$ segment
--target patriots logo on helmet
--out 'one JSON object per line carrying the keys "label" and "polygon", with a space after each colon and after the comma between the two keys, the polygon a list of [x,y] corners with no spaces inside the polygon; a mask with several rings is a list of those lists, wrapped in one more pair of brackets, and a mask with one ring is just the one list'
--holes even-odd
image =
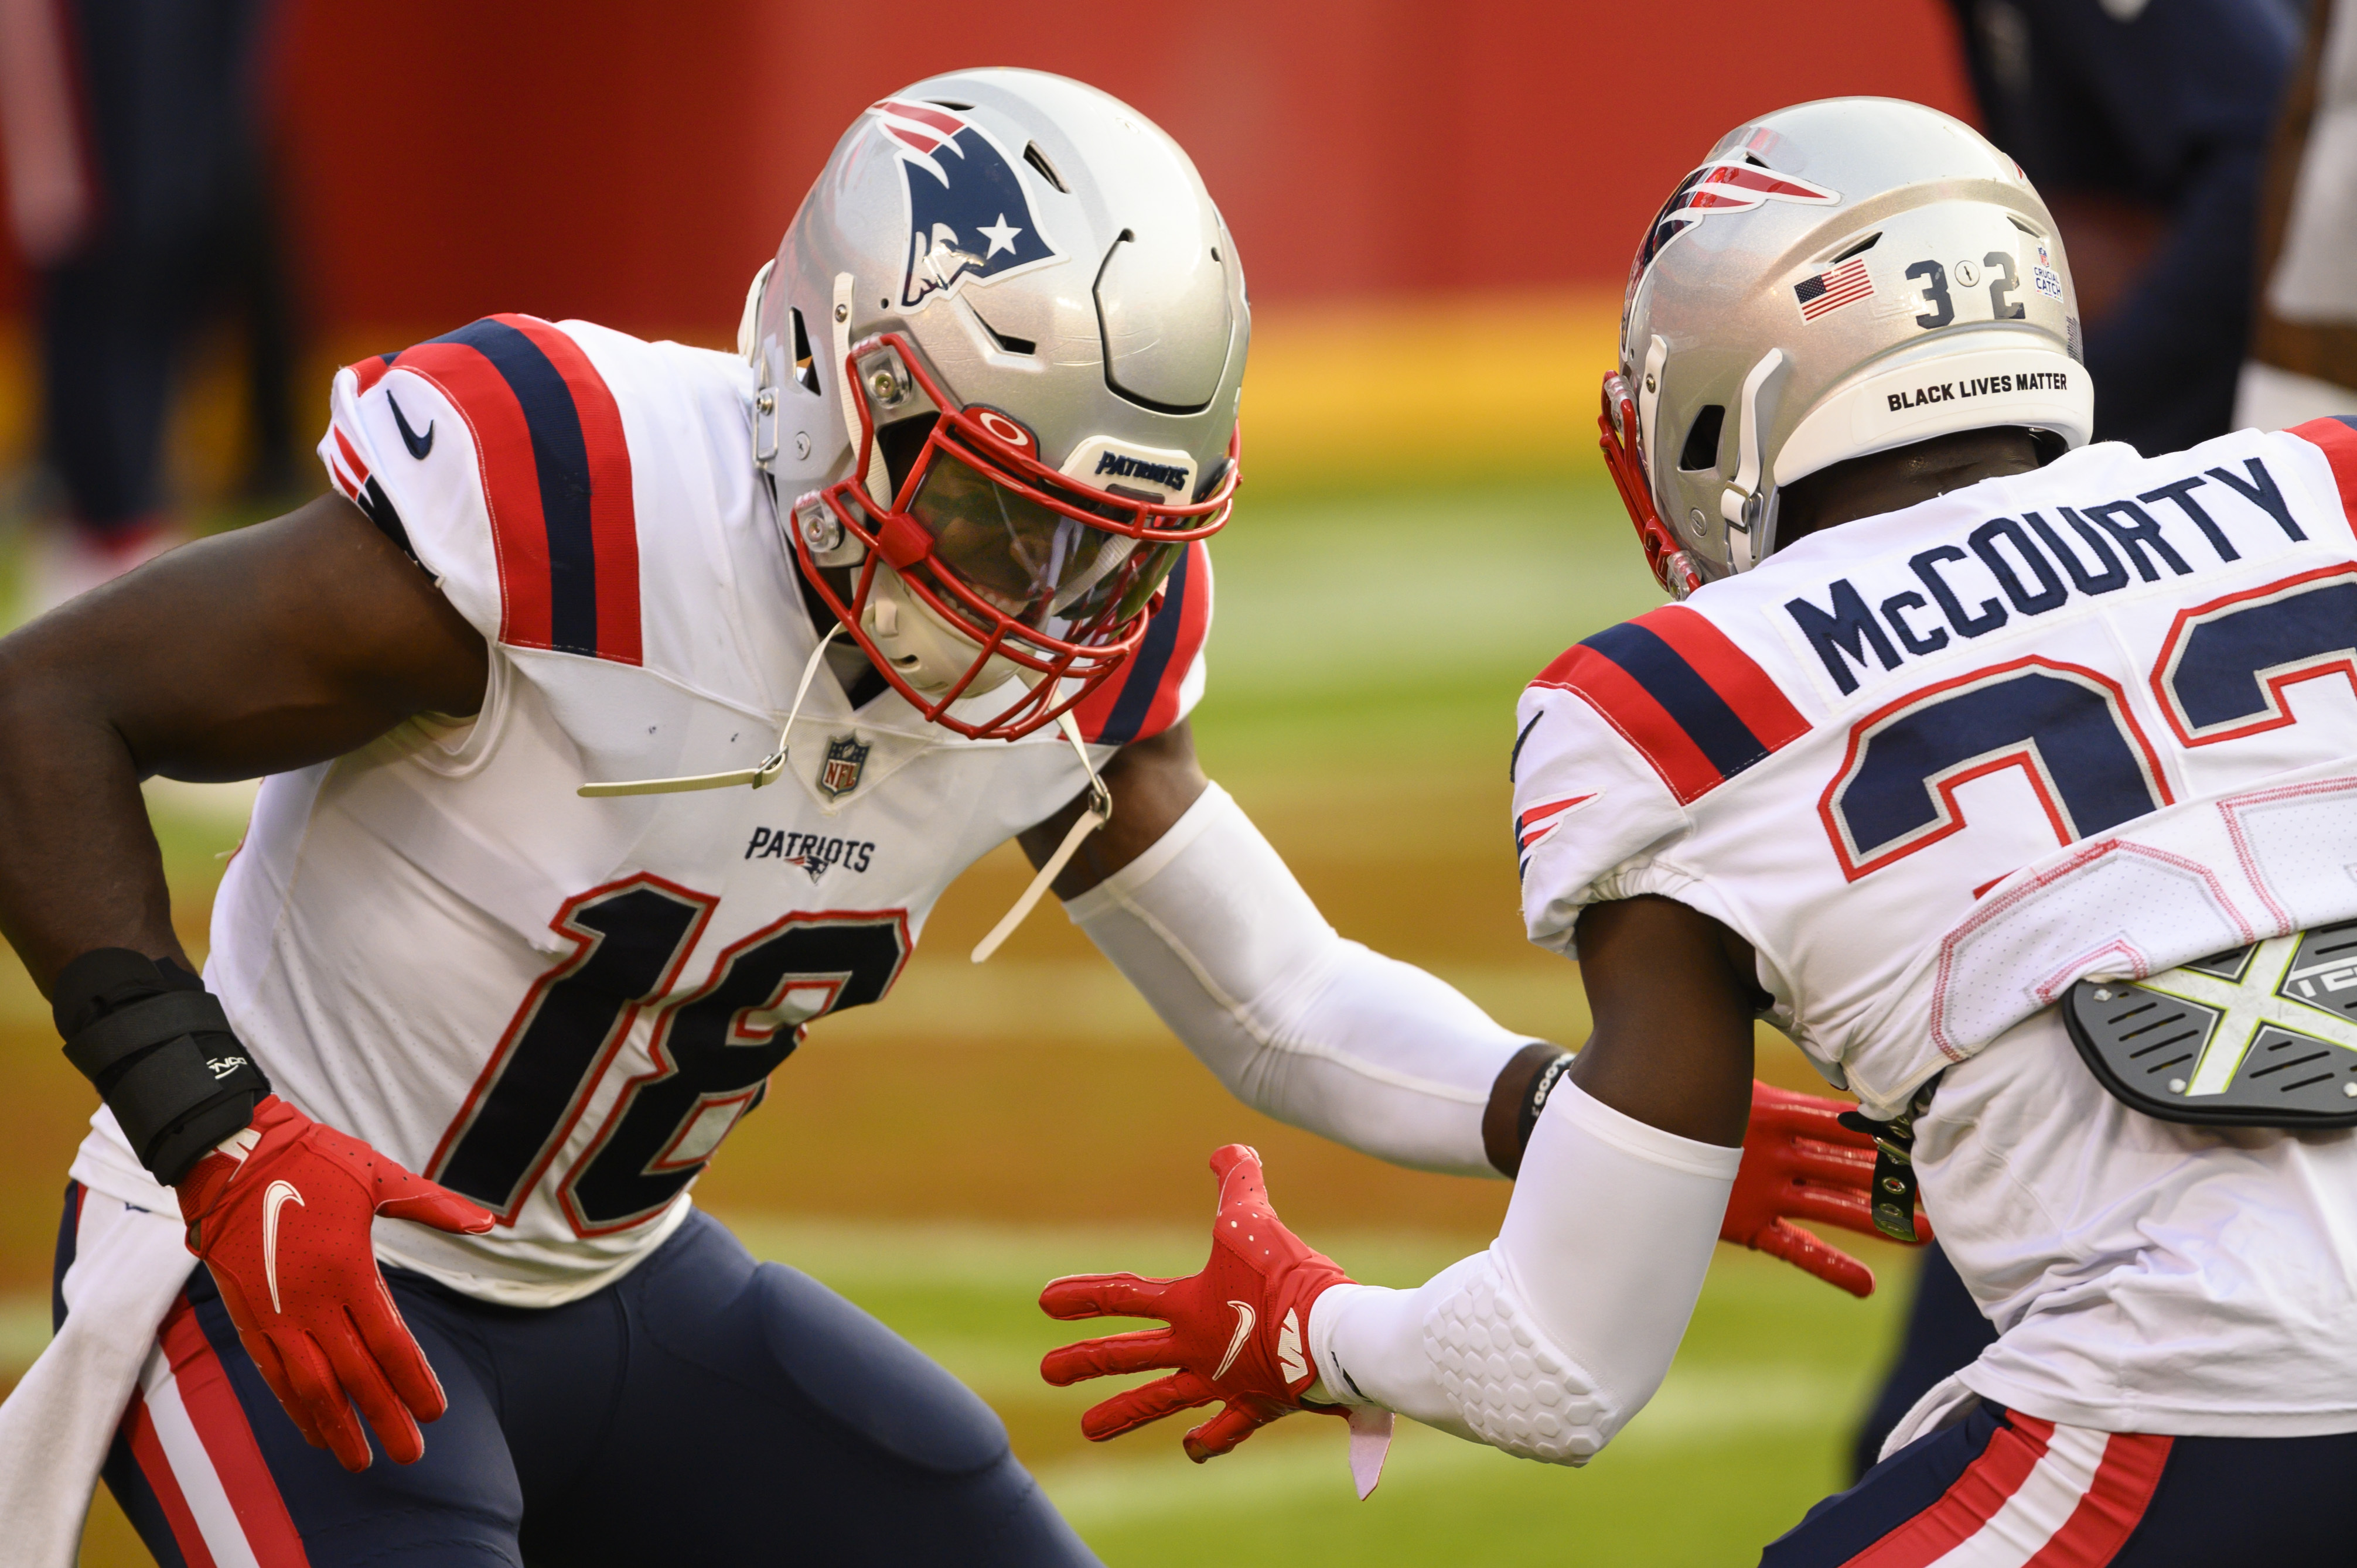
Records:
{"label": "patriots logo on helmet", "polygon": [[1009,156],[981,128],[934,104],[885,99],[867,112],[898,154],[908,199],[909,257],[899,302],[903,308],[914,307],[936,292],[952,295],[967,279],[984,282],[1060,257],[1042,231]]}
{"label": "patriots logo on helmet", "polygon": [[1841,200],[1837,192],[1793,176],[1778,173],[1755,161],[1734,159],[1706,163],[1682,180],[1655,220],[1639,253],[1636,269],[1641,274],[1669,239],[1708,216],[1752,210],[1771,200],[1832,204]]}

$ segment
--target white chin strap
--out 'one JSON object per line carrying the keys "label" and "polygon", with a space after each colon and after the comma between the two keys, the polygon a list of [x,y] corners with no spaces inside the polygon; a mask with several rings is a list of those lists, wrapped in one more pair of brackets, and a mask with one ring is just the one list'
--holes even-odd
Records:
{"label": "white chin strap", "polygon": [[971,962],[984,963],[1028,917],[1089,834],[1108,823],[1114,808],[1110,792],[1096,771],[1070,710],[1059,714],[1057,724],[1078,755],[1089,780],[1089,803],[1052,855],[1041,865],[1018,900],[972,951]]}
{"label": "white chin strap", "polygon": [[[584,783],[576,788],[578,797],[599,799],[705,790],[746,785],[758,789],[774,781],[784,771],[791,732],[826,650],[843,628],[839,622],[820,639],[806,660],[786,720],[772,752],[751,768],[708,774],[635,780]],[[1108,823],[1114,808],[1111,795],[1091,759],[1076,722],[1068,709],[1056,718],[1061,732],[1074,749],[1089,782],[1089,802],[1053,854],[1039,868],[1017,901],[973,950],[971,960],[977,964],[985,961],[1028,917],[1089,834]]]}
{"label": "white chin strap", "polygon": [[1749,371],[1743,384],[1738,404],[1738,465],[1734,479],[1722,492],[1719,510],[1727,528],[1727,553],[1730,567],[1738,574],[1758,564],[1767,552],[1768,499],[1762,493],[1763,403],[1780,385],[1789,362],[1781,349],[1771,348]]}
{"label": "white chin strap", "polygon": [[829,645],[843,628],[838,622],[819,640],[805,663],[787,717],[773,751],[752,768],[709,774],[640,780],[585,783],[576,789],[577,796],[597,799],[701,790],[747,785],[759,789],[776,780],[785,766],[788,740],[808,691]]}
{"label": "white chin strap", "polygon": [[[901,578],[888,564],[879,564],[862,612],[862,627],[874,645],[914,687],[942,692],[968,669],[980,646],[947,624],[921,600],[902,591]],[[1089,803],[1050,858],[1041,865],[1014,906],[972,950],[971,961],[985,962],[1028,917],[1089,834],[1106,824],[1112,813],[1112,797],[1095,769],[1075,721],[1069,710],[1058,715],[1057,724],[1077,754],[1089,782]],[[994,656],[975,677],[966,694],[981,696],[1027,673],[1010,660]]]}

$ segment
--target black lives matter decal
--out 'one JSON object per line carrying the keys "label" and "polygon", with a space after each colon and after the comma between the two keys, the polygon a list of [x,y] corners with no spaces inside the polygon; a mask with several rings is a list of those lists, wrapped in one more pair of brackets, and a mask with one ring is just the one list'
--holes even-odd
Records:
{"label": "black lives matter decal", "polygon": [[1888,408],[1890,413],[1900,413],[1932,404],[1964,402],[1978,398],[2031,392],[2068,391],[2068,372],[2061,371],[2033,371],[1928,383],[1910,390],[1887,394]]}

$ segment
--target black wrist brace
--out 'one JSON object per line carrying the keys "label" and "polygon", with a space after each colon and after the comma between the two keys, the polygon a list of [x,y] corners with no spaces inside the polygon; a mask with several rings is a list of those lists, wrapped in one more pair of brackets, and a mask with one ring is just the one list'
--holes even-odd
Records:
{"label": "black wrist brace", "polygon": [[155,961],[129,949],[99,949],[81,955],[60,970],[53,987],[53,1014],[69,1060],[96,1086],[144,1165],[166,1186],[176,1185],[208,1150],[247,1125],[270,1084],[231,1030],[219,1003],[196,977],[167,960]]}

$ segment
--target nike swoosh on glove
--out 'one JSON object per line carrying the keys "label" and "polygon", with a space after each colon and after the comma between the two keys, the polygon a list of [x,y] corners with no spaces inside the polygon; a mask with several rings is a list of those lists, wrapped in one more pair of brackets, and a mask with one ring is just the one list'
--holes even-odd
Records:
{"label": "nike swoosh on glove", "polygon": [[371,1223],[378,1213],[457,1233],[487,1232],[495,1221],[490,1212],[409,1171],[354,1137],[318,1123],[272,1094],[262,1100],[249,1126],[201,1158],[177,1187],[190,1250],[208,1265],[246,1350],[307,1440],[331,1452],[349,1471],[363,1471],[372,1456],[352,1406],[358,1405],[393,1460],[407,1465],[424,1455],[417,1422],[436,1420],[447,1406],[442,1388],[391,1297],[371,1250]]}
{"label": "nike swoosh on glove", "polygon": [[1310,1309],[1318,1296],[1332,1285],[1353,1283],[1340,1267],[1300,1240],[1278,1219],[1267,1197],[1260,1155],[1249,1146],[1231,1144],[1211,1155],[1210,1164],[1221,1185],[1210,1258],[1201,1273],[1181,1279],[1142,1278],[1131,1273],[1068,1276],[1049,1283],[1039,1297],[1043,1311],[1060,1321],[1122,1316],[1160,1319],[1169,1326],[1084,1340],[1049,1351],[1040,1365],[1045,1380],[1059,1387],[1096,1377],[1175,1368],[1171,1374],[1117,1394],[1085,1412],[1081,1427],[1090,1440],[1102,1442],[1186,1409],[1222,1401],[1223,1410],[1186,1434],[1182,1447],[1197,1464],[1232,1450],[1259,1427],[1299,1409],[1345,1415],[1340,1406],[1306,1403],[1301,1397],[1318,1380],[1305,1344]]}
{"label": "nike swoosh on glove", "polygon": [[[1879,1238],[1871,1215],[1870,1193],[1877,1152],[1873,1139],[1839,1124],[1838,1115],[1854,1108],[1845,1102],[1754,1082],[1752,1105],[1738,1171],[1720,1233],[1722,1240],[1770,1253],[1863,1299],[1876,1288],[1869,1266],[1791,1222],[1797,1219],[1826,1224]],[[1919,1243],[1932,1239],[1928,1222],[1919,1213],[1916,1221]]]}

